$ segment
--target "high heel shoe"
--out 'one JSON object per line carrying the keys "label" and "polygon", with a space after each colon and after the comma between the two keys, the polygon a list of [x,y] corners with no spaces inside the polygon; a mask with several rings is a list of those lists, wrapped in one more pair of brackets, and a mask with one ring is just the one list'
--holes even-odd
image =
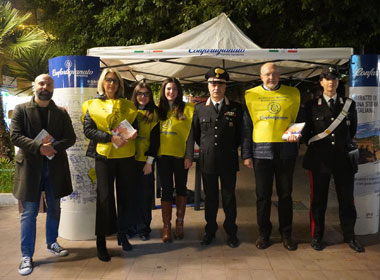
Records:
{"label": "high heel shoe", "polygon": [[106,241],[105,236],[97,236],[96,243],[98,259],[104,262],[108,262],[112,259],[111,258],[106,247]]}
{"label": "high heel shoe", "polygon": [[128,240],[127,235],[124,233],[119,233],[118,236],[118,245],[121,245],[123,250],[126,251],[130,251],[132,250],[132,246]]}

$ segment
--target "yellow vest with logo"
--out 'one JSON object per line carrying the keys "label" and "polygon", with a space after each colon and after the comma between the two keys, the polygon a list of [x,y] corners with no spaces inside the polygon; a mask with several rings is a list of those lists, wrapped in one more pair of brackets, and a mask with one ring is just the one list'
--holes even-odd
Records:
{"label": "yellow vest with logo", "polygon": [[145,115],[147,111],[145,110],[138,110],[137,116],[138,126],[138,135],[135,142],[136,144],[136,154],[135,159],[138,161],[146,162],[147,158],[147,156],[145,156],[145,152],[149,149],[150,143],[150,134],[155,125],[158,123],[158,116],[156,112],[157,111],[154,111],[152,120],[150,121],[146,120],[146,119]]}
{"label": "yellow vest with logo", "polygon": [[[100,99],[94,99],[90,102],[86,102],[82,105],[86,106],[91,117],[97,126],[97,129],[111,134],[112,129],[118,126],[120,122],[125,119],[132,124],[136,118],[137,110],[133,102],[123,99],[108,99],[104,100]],[[124,146],[117,149],[113,146],[112,142],[104,143],[97,143],[96,150],[97,153],[108,158],[120,158],[131,157],[135,155],[135,140],[129,140]]]}
{"label": "yellow vest with logo", "polygon": [[289,126],[290,124],[295,122],[300,106],[300,93],[298,88],[281,85],[279,89],[272,91],[267,91],[261,86],[250,89],[245,92],[245,100],[253,125],[253,129],[252,140],[257,143],[272,142],[286,142],[286,140],[282,140],[282,135]]}
{"label": "yellow vest with logo", "polygon": [[174,111],[172,110],[169,111],[167,120],[163,121],[160,121],[160,147],[158,153],[159,156],[164,155],[177,157],[181,158],[185,156],[186,144],[190,131],[193,116],[194,108],[194,104],[190,103],[186,103],[184,110],[184,120],[178,120],[174,115]]}

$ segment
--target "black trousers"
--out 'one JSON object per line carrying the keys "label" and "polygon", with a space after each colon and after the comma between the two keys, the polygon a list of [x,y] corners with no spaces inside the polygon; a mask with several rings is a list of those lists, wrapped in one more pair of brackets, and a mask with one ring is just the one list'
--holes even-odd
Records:
{"label": "black trousers", "polygon": [[270,221],[271,207],[271,199],[273,187],[273,177],[276,181],[276,189],[278,196],[278,205],[279,231],[283,237],[290,237],[292,232],[293,210],[292,193],[293,175],[296,159],[281,159],[277,158],[273,159],[260,159],[254,158],[254,172],[256,180],[256,194],[257,218],[260,236],[267,238],[271,235],[272,225]]}
{"label": "black trousers", "polygon": [[[130,195],[135,187],[136,169],[134,156],[129,158],[113,159],[96,159],[95,163],[95,167],[97,179],[97,191],[96,214],[96,221],[95,234],[98,236],[104,236],[113,234],[117,232],[122,233],[127,233],[128,223],[127,219],[128,209],[128,200],[131,199]],[[116,185],[117,207],[117,213],[116,211],[114,189]]]}
{"label": "black trousers", "polygon": [[[158,172],[160,179],[162,190],[162,201],[173,201],[173,193],[175,188],[176,195],[183,196],[187,196],[187,181],[188,169],[184,169],[184,158],[179,158],[171,156],[162,156],[157,158],[157,164]],[[174,177],[174,183],[173,180],[173,175]]]}
{"label": "black trousers", "polygon": [[216,221],[219,204],[219,184],[218,180],[220,177],[221,187],[221,192],[223,209],[225,214],[225,220],[223,226],[226,232],[230,236],[234,236],[237,232],[236,218],[237,214],[236,203],[235,189],[236,185],[236,172],[234,171],[232,172],[218,174],[202,173],[203,184],[204,188],[205,196],[205,214],[206,224],[205,229],[206,233],[211,234],[215,234],[218,227],[218,225]]}
{"label": "black trousers", "polygon": [[354,173],[344,170],[334,169],[332,173],[322,173],[315,171],[310,171],[311,193],[311,199],[310,216],[312,237],[317,239],[322,240],[325,226],[325,214],[327,206],[330,179],[331,175],[333,176],[339,205],[339,214],[340,222],[345,241],[354,238],[354,228],[357,215],[354,203]]}
{"label": "black trousers", "polygon": [[152,166],[152,173],[144,176],[143,169],[146,163],[140,161],[136,161],[137,171],[137,179],[136,198],[134,203],[137,211],[138,220],[136,224],[136,231],[139,235],[146,234],[150,234],[151,230],[150,226],[152,218],[152,205],[154,197],[154,179],[155,181],[154,172],[154,163]]}

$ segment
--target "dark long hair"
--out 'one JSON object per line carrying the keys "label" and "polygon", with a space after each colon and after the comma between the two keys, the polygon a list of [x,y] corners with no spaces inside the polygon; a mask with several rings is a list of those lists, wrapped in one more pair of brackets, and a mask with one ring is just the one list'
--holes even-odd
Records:
{"label": "dark long hair", "polygon": [[158,115],[160,120],[166,120],[167,118],[167,114],[170,109],[170,107],[169,102],[165,96],[165,89],[168,83],[173,83],[176,85],[178,94],[175,100],[174,101],[173,106],[174,114],[177,119],[182,120],[184,119],[184,113],[185,103],[183,100],[183,94],[181,85],[177,79],[172,77],[163,81],[160,93],[160,96],[158,108]]}
{"label": "dark long hair", "polygon": [[131,98],[137,109],[139,106],[139,104],[137,100],[137,94],[141,89],[145,88],[148,90],[149,96],[149,101],[146,105],[144,109],[145,111],[146,109],[145,120],[148,121],[148,122],[153,120],[153,116],[154,112],[157,108],[154,102],[153,94],[151,88],[148,84],[143,81],[140,81],[135,87],[132,94],[132,98]]}

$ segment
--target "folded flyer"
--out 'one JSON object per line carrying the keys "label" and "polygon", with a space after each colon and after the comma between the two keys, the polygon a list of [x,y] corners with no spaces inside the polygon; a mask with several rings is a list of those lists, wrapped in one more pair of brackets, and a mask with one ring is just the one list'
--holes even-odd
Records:
{"label": "folded flyer", "polygon": [[[114,136],[120,136],[125,139],[127,139],[131,138],[134,133],[135,133],[136,129],[134,129],[132,125],[131,125],[126,119],[121,122],[120,123],[117,127],[112,130],[111,134]],[[113,143],[113,145],[117,150],[118,148],[118,146],[117,145]]]}
{"label": "folded flyer", "polygon": [[[34,139],[35,140],[39,141],[44,144],[50,143],[54,143],[56,140],[44,129],[42,129],[39,133]],[[54,158],[54,155],[50,157],[47,156],[48,159],[50,160]]]}
{"label": "folded flyer", "polygon": [[305,122],[301,122],[303,123],[291,123],[288,128],[284,133],[282,137],[283,140],[287,140],[290,135],[294,135],[298,137],[301,133],[305,125]]}

